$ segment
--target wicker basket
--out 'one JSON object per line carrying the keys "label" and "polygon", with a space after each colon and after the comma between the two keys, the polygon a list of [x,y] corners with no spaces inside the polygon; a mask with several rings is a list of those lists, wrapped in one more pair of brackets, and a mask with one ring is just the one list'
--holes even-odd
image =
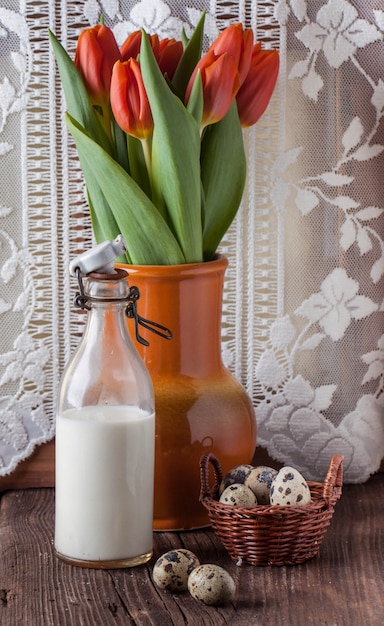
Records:
{"label": "wicker basket", "polygon": [[[219,488],[222,478],[221,464],[213,454],[209,453],[201,457],[200,464],[201,487],[200,500],[207,510],[214,531],[236,565],[272,565],[277,566],[298,564],[314,557],[318,552],[326,531],[331,521],[335,505],[341,494],[343,470],[343,456],[334,454],[324,483],[307,481],[311,492],[312,502],[304,506],[280,506],[274,505],[234,506],[218,503]],[[210,475],[210,465],[212,465],[215,479],[213,487],[209,487]]]}

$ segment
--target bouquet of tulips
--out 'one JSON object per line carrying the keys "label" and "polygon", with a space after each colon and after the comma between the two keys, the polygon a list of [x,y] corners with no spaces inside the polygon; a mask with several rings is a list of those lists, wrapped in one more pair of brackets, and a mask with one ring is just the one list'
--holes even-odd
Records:
{"label": "bouquet of tulips", "polygon": [[85,30],[79,36],[74,63],[51,31],[50,36],[59,70],[67,105],[66,122],[75,141],[86,185],[94,235],[97,242],[115,238],[118,233],[122,234],[127,245],[125,262],[144,265],[182,264],[210,260],[234,218],[241,202],[246,176],[246,164],[242,128],[255,124],[268,105],[276,83],[280,59],[276,51],[265,50],[254,40],[253,31],[237,23],[225,29],[202,56],[204,13],[189,39],[182,32],[182,41],[166,39],[140,31],[132,33],[119,49],[111,28],[101,24]]}

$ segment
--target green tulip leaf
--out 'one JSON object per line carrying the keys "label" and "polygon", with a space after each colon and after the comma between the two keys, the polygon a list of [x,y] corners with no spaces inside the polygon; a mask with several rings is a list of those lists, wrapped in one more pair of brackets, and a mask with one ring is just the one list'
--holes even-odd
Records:
{"label": "green tulip leaf", "polygon": [[[97,243],[101,243],[106,240],[115,239],[119,232],[119,228],[112,212],[105,198],[99,185],[96,185],[91,188],[87,188],[87,194],[90,211],[93,232]],[[95,205],[98,210],[95,210]]]}
{"label": "green tulip leaf", "polygon": [[222,238],[231,224],[240,205],[244,189],[246,177],[246,158],[244,148],[242,130],[238,116],[236,103],[234,102],[226,116],[220,121],[206,128],[202,142],[201,165],[201,178],[205,196],[203,241],[204,259],[209,260],[215,252]]}
{"label": "green tulip leaf", "polygon": [[202,262],[202,239],[200,189],[200,144],[199,127],[195,120],[179,99],[171,92],[157,64],[147,37],[143,31],[140,55],[140,61],[143,78],[151,108],[154,124],[152,148],[152,184],[157,196],[164,198],[170,222],[170,227],[176,236],[187,262]]}
{"label": "green tulip leaf", "polygon": [[52,32],[48,31],[51,43],[55,56],[64,92],[68,112],[72,117],[78,121],[80,125],[87,129],[94,140],[110,153],[112,153],[112,148],[107,135],[96,113],[91,104],[84,84],[80,74],[71,58]]}
{"label": "green tulip leaf", "polygon": [[115,148],[116,159],[119,164],[130,174],[130,166],[128,157],[127,146],[127,136],[125,132],[121,129],[113,117],[113,129]]}
{"label": "green tulip leaf", "polygon": [[200,128],[203,112],[204,101],[203,94],[203,88],[200,70],[199,70],[194,81],[194,82],[188,102],[187,109],[193,116]]}
{"label": "green tulip leaf", "polygon": [[184,41],[185,49],[176,69],[172,82],[176,91],[180,93],[184,96],[189,80],[201,56],[205,17],[205,11],[204,11],[188,43],[185,43],[185,38]]}
{"label": "green tulip leaf", "polygon": [[105,213],[105,203],[100,200],[100,193],[104,197],[109,206],[118,227],[118,231],[122,234],[126,243],[130,258],[134,264],[180,264],[186,261],[174,236],[154,205],[136,183],[116,161],[92,139],[85,129],[67,113],[66,118],[69,129],[76,143],[77,149],[88,190],[98,190],[91,197],[93,210],[96,216],[99,228],[106,233],[106,223],[110,221]]}
{"label": "green tulip leaf", "polygon": [[129,173],[131,176],[148,197],[151,198],[151,192],[150,183],[141,141],[135,137],[127,135],[127,143],[129,159]]}

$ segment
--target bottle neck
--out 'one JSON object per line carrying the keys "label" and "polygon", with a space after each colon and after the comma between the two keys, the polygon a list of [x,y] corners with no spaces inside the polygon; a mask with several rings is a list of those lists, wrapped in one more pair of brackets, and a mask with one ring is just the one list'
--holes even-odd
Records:
{"label": "bottle neck", "polygon": [[86,331],[88,341],[91,335],[96,340],[102,341],[104,345],[104,351],[110,352],[111,349],[123,339],[125,343],[130,343],[130,336],[128,332],[125,314],[129,292],[129,287],[126,278],[126,272],[120,273],[116,275],[112,274],[107,275],[103,274],[91,274],[87,276],[84,286],[84,295],[86,299],[86,305],[89,310]]}
{"label": "bottle neck", "polygon": [[123,270],[117,270],[115,274],[104,274],[92,273],[87,276],[84,283],[84,296],[88,299],[88,304],[92,306],[114,304],[119,304],[120,301],[123,307],[129,295],[129,287],[126,279],[127,273]]}

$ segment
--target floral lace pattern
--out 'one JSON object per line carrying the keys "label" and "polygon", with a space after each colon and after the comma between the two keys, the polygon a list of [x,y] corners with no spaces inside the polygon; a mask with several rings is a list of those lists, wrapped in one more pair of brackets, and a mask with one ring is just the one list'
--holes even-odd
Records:
{"label": "floral lace pattern", "polygon": [[[284,289],[281,308],[270,324],[267,342],[255,369],[261,399],[257,408],[260,442],[266,445],[272,456],[297,467],[314,479],[322,476],[332,454],[337,451],[344,453],[346,481],[363,481],[377,469],[384,454],[382,330],[384,257],[382,192],[374,181],[383,164],[383,137],[380,128],[383,112],[383,82],[374,69],[374,57],[383,57],[383,39],[384,13],[377,3],[366,4],[339,0],[312,3],[282,0],[277,3],[276,15],[287,43],[284,90],[286,107],[294,101],[302,121],[286,112],[286,123],[300,128],[297,134],[286,132],[286,142],[274,165],[271,196],[280,213],[280,227],[286,234],[281,240],[283,246],[280,270],[284,280],[277,290]],[[291,224],[295,227],[294,241],[288,242]],[[302,130],[303,120],[307,127],[307,136]]]}
{"label": "floral lace pattern", "polygon": [[384,289],[383,193],[381,182],[384,159],[384,84],[379,71],[384,65],[384,11],[379,0],[259,0],[255,2],[214,0],[147,0],[143,1],[93,0],[63,2],[3,0],[0,10],[0,172],[3,183],[0,190],[0,475],[9,472],[38,445],[54,435],[54,410],[60,375],[78,340],[83,318],[72,309],[72,288],[67,269],[70,258],[87,247],[92,239],[80,167],[63,121],[63,101],[47,36],[48,26],[59,35],[66,48],[73,52],[79,30],[104,18],[120,43],[131,32],[141,27],[165,37],[179,36],[182,26],[188,34],[206,9],[205,46],[230,22],[241,21],[268,45],[281,49],[280,82],[266,115],[247,133],[248,181],[241,212],[220,247],[229,258],[223,310],[223,354],[226,364],[245,385],[256,406],[258,441],[275,459],[295,466],[309,478],[322,480],[334,451],[345,455],[345,481],[362,482],[377,470],[384,455],[384,335],[383,331]]}
{"label": "floral lace pattern", "polygon": [[[47,369],[52,353],[47,343],[41,341],[36,330],[36,309],[40,306],[38,291],[38,261],[29,249],[28,235],[27,188],[27,167],[21,156],[26,157],[27,149],[23,152],[27,137],[27,110],[30,103],[29,91],[33,82],[32,69],[34,50],[29,38],[27,17],[23,12],[2,6],[0,10],[0,47],[2,54],[0,74],[0,168],[2,183],[0,195],[0,318],[1,330],[0,375],[0,473],[13,468],[19,458],[23,458],[32,452],[35,442],[47,441],[54,433],[49,407],[49,391],[47,387]],[[30,236],[33,241],[37,229],[32,226]],[[19,159],[19,166],[14,163]]]}

